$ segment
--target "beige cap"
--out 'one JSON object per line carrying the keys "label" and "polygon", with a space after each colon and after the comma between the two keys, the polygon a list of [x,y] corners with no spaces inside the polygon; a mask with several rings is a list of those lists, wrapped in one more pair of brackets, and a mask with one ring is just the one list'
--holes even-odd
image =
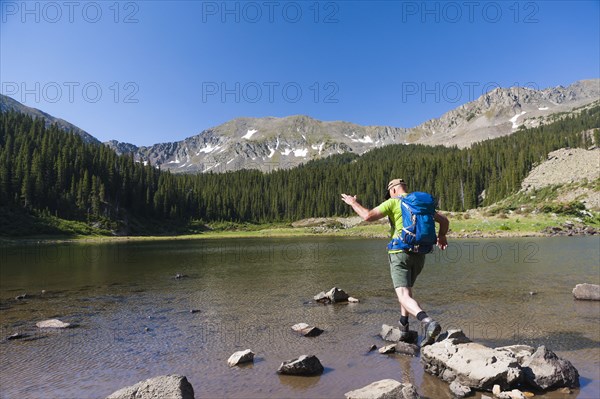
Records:
{"label": "beige cap", "polygon": [[406,184],[403,179],[392,179],[388,184],[387,189],[388,191],[392,188],[398,185],[406,185]]}

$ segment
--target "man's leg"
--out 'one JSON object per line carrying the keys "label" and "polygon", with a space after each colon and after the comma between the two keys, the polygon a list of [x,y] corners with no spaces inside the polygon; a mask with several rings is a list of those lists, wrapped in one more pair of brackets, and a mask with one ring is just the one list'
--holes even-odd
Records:
{"label": "man's leg", "polygon": [[424,331],[424,337],[421,346],[429,345],[435,341],[435,339],[441,330],[441,326],[436,321],[432,320],[412,297],[412,288],[424,265],[425,256],[403,253],[389,254],[390,260],[391,272],[394,283],[395,289],[401,308],[401,314],[400,327],[404,332],[408,332],[408,315],[410,314],[416,317],[422,324]]}
{"label": "man's leg", "polygon": [[395,289],[401,308],[401,316],[408,316],[409,314],[415,317],[422,310],[416,301],[412,297],[412,287],[398,287]]}

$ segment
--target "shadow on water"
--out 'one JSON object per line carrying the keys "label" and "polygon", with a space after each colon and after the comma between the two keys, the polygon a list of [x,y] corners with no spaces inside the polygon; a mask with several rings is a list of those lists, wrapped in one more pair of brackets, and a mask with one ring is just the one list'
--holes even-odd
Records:
{"label": "shadow on water", "polygon": [[539,346],[544,345],[553,351],[574,351],[586,349],[593,349],[598,348],[599,342],[589,338],[578,332],[567,332],[560,331],[550,333],[544,336],[532,338],[523,337],[516,342],[514,339],[483,339],[481,342],[488,346],[495,347],[514,345],[518,344],[529,345],[536,348]]}

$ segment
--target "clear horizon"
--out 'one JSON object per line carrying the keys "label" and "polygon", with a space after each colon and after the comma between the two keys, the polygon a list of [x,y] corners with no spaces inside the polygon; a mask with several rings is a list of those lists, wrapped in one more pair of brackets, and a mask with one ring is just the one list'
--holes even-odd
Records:
{"label": "clear horizon", "polygon": [[235,2],[192,1],[188,2],[21,2],[3,1],[0,5],[0,93],[76,125],[102,141],[116,140],[141,146],[182,140],[235,118],[284,117],[303,114],[322,121],[344,121],[362,125],[380,125],[409,128],[438,117],[498,87],[524,86],[539,89],[569,85],[580,80],[597,79],[600,69],[600,1],[557,2],[356,2]]}

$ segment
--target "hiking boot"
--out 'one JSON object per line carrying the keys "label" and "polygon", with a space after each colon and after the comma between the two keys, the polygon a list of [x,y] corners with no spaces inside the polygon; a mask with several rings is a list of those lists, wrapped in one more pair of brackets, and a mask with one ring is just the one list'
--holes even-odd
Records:
{"label": "hiking boot", "polygon": [[433,344],[435,340],[441,331],[441,326],[438,322],[434,320],[430,320],[430,321],[423,324],[424,331],[424,335],[423,339],[421,343],[421,347]]}
{"label": "hiking boot", "polygon": [[408,332],[409,330],[409,323],[405,324],[405,325],[400,322],[399,320],[398,325],[399,323],[399,328],[401,332]]}

